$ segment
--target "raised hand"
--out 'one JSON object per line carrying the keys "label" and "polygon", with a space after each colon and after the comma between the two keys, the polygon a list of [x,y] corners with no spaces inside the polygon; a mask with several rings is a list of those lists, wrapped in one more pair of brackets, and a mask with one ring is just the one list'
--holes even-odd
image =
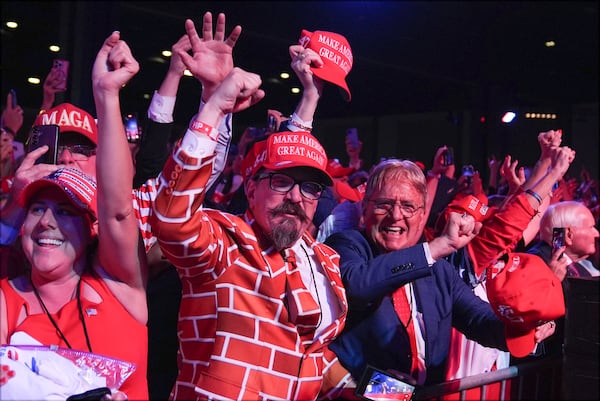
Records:
{"label": "raised hand", "polygon": [[21,106],[17,104],[15,107],[12,107],[12,94],[9,92],[7,96],[5,109],[2,112],[1,119],[1,123],[2,127],[10,129],[15,137],[21,128],[23,124],[24,117],[23,116],[24,112]]}
{"label": "raised hand", "polygon": [[550,149],[555,148],[560,146],[562,139],[562,130],[553,130],[542,132],[538,134],[538,144],[539,142],[541,152],[540,159],[544,159],[550,156]]}
{"label": "raised hand", "polygon": [[218,86],[232,70],[234,65],[233,62],[232,51],[243,29],[238,24],[234,27],[229,36],[225,39],[225,25],[226,19],[223,13],[218,13],[216,29],[213,35],[212,13],[206,12],[203,17],[202,38],[200,38],[197,32],[193,21],[189,19],[185,21],[185,29],[191,45],[192,55],[188,54],[188,51],[183,49],[177,49],[178,54],[187,68],[203,85],[203,92],[202,97],[205,102],[210,98]]}
{"label": "raised hand", "polygon": [[509,195],[517,192],[518,188],[524,184],[526,180],[524,168],[522,167],[517,168],[518,164],[518,160],[511,161],[511,156],[507,155],[504,160],[500,168],[500,174],[506,181],[508,185],[509,189]]}
{"label": "raised hand", "polygon": [[117,94],[126,83],[138,73],[139,69],[139,64],[133,56],[129,47],[124,41],[120,40],[120,33],[116,30],[106,39],[98,53],[92,69],[92,80],[94,91],[94,96],[101,96],[105,94],[109,94],[113,95]]}
{"label": "raised hand", "polygon": [[431,241],[429,243],[431,255],[435,260],[442,258],[467,245],[480,231],[482,226],[482,222],[476,222],[472,216],[466,213],[462,214],[454,212],[450,212],[446,224],[442,233]]}
{"label": "raised hand", "polygon": [[246,109],[258,102],[264,97],[265,93],[260,87],[262,81],[259,75],[245,71],[236,67],[230,72],[222,83],[217,88],[204,107],[199,113],[198,118],[202,121],[214,127],[218,124],[225,114],[238,112]]}
{"label": "raised hand", "polygon": [[322,93],[323,85],[323,81],[314,75],[310,67],[321,67],[323,63],[322,59],[316,52],[311,49],[305,48],[301,45],[293,45],[289,47],[289,52],[291,59],[291,63],[290,65],[299,79],[305,91],[315,91],[320,96]]}

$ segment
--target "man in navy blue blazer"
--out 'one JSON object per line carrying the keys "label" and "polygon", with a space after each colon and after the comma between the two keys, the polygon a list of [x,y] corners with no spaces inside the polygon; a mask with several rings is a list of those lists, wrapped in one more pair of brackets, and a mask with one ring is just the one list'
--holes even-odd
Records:
{"label": "man in navy blue blazer", "polygon": [[[424,210],[426,191],[425,177],[419,167],[407,160],[385,160],[371,172],[363,202],[363,229],[341,231],[330,236],[325,242],[340,254],[340,267],[349,302],[349,313],[344,331],[330,346],[345,369],[350,372],[355,381],[359,380],[368,364],[381,369],[391,369],[413,375],[419,385],[443,382],[450,342],[451,327],[455,327],[469,338],[487,346],[507,351],[503,322],[497,318],[490,305],[478,298],[460,278],[452,265],[442,258],[467,244],[478,233],[481,226],[468,214],[451,213],[444,233],[427,243],[421,240],[426,217]],[[401,321],[395,304],[397,291],[404,291],[410,306],[410,317],[406,324]],[[406,328],[413,323],[418,358],[414,358]]]}

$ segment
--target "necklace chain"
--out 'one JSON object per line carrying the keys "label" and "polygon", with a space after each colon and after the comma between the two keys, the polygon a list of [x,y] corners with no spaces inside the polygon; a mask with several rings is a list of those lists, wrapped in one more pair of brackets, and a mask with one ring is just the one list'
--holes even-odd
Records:
{"label": "necklace chain", "polygon": [[[69,349],[72,349],[72,347],[66,338],[66,337],[50,313],[33,282],[33,281],[30,275],[30,282],[35,295],[44,311],[46,315],[62,339]],[[77,283],[76,292],[76,296],[79,315],[79,318],[82,324],[86,342],[89,352],[92,352],[92,349],[83,313],[80,291],[81,293],[81,275]]]}

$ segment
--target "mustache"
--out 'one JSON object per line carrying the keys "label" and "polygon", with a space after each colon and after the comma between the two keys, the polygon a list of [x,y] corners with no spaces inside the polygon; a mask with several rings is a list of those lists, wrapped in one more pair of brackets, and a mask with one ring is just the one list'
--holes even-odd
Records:
{"label": "mustache", "polygon": [[276,207],[271,210],[271,215],[276,216],[282,214],[292,214],[297,216],[304,221],[310,220],[308,217],[299,205],[289,202],[285,202],[280,205]]}

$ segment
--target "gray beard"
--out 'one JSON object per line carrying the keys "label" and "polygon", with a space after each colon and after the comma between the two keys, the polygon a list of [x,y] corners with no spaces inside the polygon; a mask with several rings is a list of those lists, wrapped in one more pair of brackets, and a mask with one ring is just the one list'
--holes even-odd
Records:
{"label": "gray beard", "polygon": [[300,237],[301,233],[297,230],[295,222],[291,219],[284,219],[281,223],[276,225],[273,229],[271,234],[271,238],[274,244],[278,251],[291,247]]}

